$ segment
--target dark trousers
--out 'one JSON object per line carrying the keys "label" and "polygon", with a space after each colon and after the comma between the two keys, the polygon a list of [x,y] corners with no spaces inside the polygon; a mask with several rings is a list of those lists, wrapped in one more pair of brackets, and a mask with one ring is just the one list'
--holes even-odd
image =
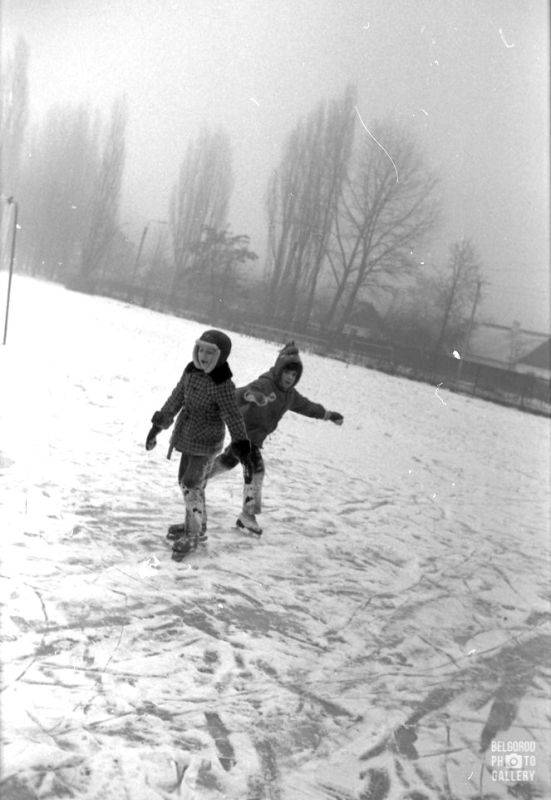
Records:
{"label": "dark trousers", "polygon": [[182,453],[178,473],[178,482],[182,488],[193,489],[204,489],[210,471],[215,457],[211,455],[194,455]]}

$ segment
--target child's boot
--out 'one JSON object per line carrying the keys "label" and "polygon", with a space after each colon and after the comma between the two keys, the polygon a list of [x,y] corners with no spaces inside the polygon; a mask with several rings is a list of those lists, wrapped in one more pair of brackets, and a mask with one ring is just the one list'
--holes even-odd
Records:
{"label": "child's boot", "polygon": [[182,523],[179,523],[169,526],[166,538],[174,541],[181,538],[185,536],[187,531],[186,522]]}
{"label": "child's boot", "polygon": [[202,511],[201,528],[198,537],[198,542],[202,544],[206,543],[208,538],[207,535],[207,514],[205,498],[205,491],[203,487],[201,490]]}
{"label": "child's boot", "polygon": [[264,476],[264,472],[255,472],[253,474],[251,483],[244,485],[243,496],[243,511],[247,512],[248,514],[253,515],[261,513],[262,499],[262,487]]}
{"label": "child's boot", "polygon": [[254,514],[261,512],[261,492],[263,476],[264,473],[253,473],[253,477],[251,483],[245,484],[243,491],[243,509],[236,522],[237,527],[248,530],[259,535],[263,532]]}
{"label": "child's boot", "polygon": [[[185,520],[183,523],[179,523],[169,526],[166,538],[173,541],[186,536],[190,529],[190,513],[188,509],[186,509]],[[201,532],[199,536],[199,542],[206,541],[207,539],[206,531],[207,527],[207,519],[206,508],[204,504],[203,517],[201,528]],[[204,495],[203,497],[203,505],[204,503]]]}
{"label": "child's boot", "polygon": [[195,548],[199,540],[206,541],[206,519],[204,497],[204,490],[195,488],[183,488],[184,501],[186,506],[186,537],[190,539]]}
{"label": "child's boot", "polygon": [[254,507],[255,514],[261,513],[262,507],[262,487],[265,473],[263,471],[258,473],[253,474],[253,482],[254,502],[255,506]]}

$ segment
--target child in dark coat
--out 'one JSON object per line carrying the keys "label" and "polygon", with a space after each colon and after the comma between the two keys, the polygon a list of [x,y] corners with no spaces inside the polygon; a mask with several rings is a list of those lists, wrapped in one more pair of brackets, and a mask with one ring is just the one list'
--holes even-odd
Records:
{"label": "child in dark coat", "polygon": [[[236,525],[258,534],[262,532],[254,514],[261,513],[261,493],[265,470],[261,449],[265,438],[276,429],[279,422],[285,413],[289,410],[308,417],[324,420],[329,420],[338,425],[342,425],[343,417],[340,413],[326,410],[322,405],[313,402],[299,393],[295,387],[302,375],[303,367],[297,346],[291,341],[281,350],[273,367],[248,385],[237,389],[237,398],[243,414],[248,438],[251,442],[252,482],[247,482],[248,474],[245,480],[242,511],[237,520]],[[230,445],[216,459],[209,474],[214,475],[233,468],[240,462]]]}
{"label": "child in dark coat", "polygon": [[205,485],[216,455],[223,447],[226,423],[233,443],[226,450],[245,465],[250,464],[250,444],[236,398],[236,390],[227,360],[231,349],[231,339],[220,330],[206,330],[195,343],[192,360],[186,367],[181,378],[162,408],[153,414],[152,425],[146,440],[146,450],[155,448],[157,433],[172,426],[175,415],[178,414],[170,442],[169,459],[173,449],[181,453],[178,477],[186,509],[186,521],[184,525],[173,526],[174,552],[182,554],[197,546],[198,541],[206,541]]}

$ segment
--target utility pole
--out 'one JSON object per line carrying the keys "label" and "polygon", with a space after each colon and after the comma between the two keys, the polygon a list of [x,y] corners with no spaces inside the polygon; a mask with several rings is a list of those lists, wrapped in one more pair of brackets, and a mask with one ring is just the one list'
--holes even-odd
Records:
{"label": "utility pole", "polygon": [[11,246],[7,295],[4,329],[3,340],[3,345],[6,345],[7,335],[9,310],[14,259],[15,255],[15,250],[18,215],[18,204],[12,196],[6,202],[14,207]]}
{"label": "utility pole", "polygon": [[136,278],[144,243],[147,235],[150,224],[155,223],[155,224],[164,225],[168,224],[166,220],[154,219],[150,219],[146,224],[142,232],[140,241],[135,261],[132,279],[132,285],[134,285]]}
{"label": "utility pole", "polygon": [[[3,109],[4,95],[3,55],[3,0],[0,0],[0,198],[3,198],[3,127],[4,113]],[[3,204],[0,200],[0,268],[2,264],[2,240],[1,236],[3,215]]]}
{"label": "utility pole", "polygon": [[149,221],[144,227],[141,237],[135,261],[132,279],[132,285],[136,284],[135,283],[137,272],[142,251],[144,242],[148,231],[149,225]]}
{"label": "utility pole", "polygon": [[474,324],[476,309],[480,298],[482,283],[480,279],[477,282],[477,286],[472,308],[464,345],[464,351],[459,360],[456,379],[460,381],[463,362],[466,358],[469,351],[469,346]]}

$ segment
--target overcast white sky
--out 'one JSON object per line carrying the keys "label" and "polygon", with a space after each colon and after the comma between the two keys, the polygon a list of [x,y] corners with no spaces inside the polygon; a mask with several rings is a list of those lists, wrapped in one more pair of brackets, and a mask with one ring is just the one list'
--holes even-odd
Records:
{"label": "overcast white sky", "polygon": [[233,139],[236,180],[230,219],[234,232],[250,234],[255,251],[264,250],[264,193],[268,177],[280,157],[283,141],[300,116],[308,112],[321,99],[340,93],[349,80],[359,85],[359,109],[368,127],[376,119],[390,114],[415,135],[443,179],[446,224],[438,234],[429,258],[444,257],[449,243],[463,236],[472,238],[483,261],[487,282],[481,316],[509,324],[515,318],[526,328],[543,330],[549,328],[549,24],[546,0],[203,0],[3,0],[3,46],[6,53],[19,33],[25,36],[31,49],[30,81],[33,119],[38,120],[51,104],[86,101],[107,110],[115,96],[126,91],[130,112],[123,220],[136,213],[144,224],[149,218],[166,218],[169,194],[188,143],[204,123],[224,125]]}

